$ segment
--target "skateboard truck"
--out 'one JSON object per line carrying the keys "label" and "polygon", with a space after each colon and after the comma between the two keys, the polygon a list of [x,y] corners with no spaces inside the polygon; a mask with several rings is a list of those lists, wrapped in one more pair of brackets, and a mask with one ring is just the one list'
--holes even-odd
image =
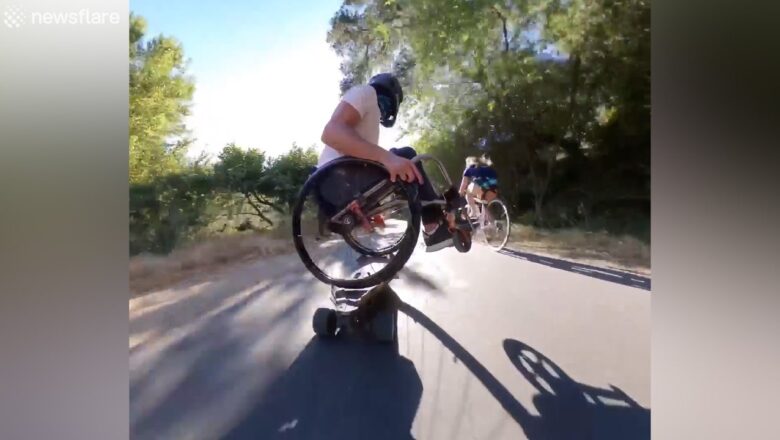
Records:
{"label": "skateboard truck", "polygon": [[312,323],[315,334],[321,337],[332,337],[344,334],[358,334],[362,336],[367,336],[383,343],[391,343],[397,339],[397,296],[385,282],[369,289],[344,289],[332,287],[330,299],[335,308],[318,308],[315,312]]}

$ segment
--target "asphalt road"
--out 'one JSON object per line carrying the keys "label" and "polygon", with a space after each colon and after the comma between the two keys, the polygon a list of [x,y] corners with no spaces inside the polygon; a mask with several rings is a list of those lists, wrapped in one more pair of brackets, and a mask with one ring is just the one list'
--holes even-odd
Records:
{"label": "asphalt road", "polygon": [[295,255],[238,265],[220,274],[130,301],[130,403],[131,437],[141,439],[303,439],[602,439],[650,438],[650,280],[641,277],[514,251],[498,253],[477,245],[467,255],[450,248],[430,255],[419,249],[391,286],[402,302],[398,315],[398,343],[384,346],[357,339],[319,340],[312,334],[311,317],[316,307],[328,305],[329,289],[307,273]]}

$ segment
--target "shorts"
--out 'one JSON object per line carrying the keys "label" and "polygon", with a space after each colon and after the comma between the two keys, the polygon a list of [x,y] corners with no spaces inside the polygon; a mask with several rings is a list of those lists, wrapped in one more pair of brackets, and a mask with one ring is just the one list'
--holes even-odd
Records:
{"label": "shorts", "polygon": [[498,192],[498,186],[494,184],[489,184],[483,185],[476,182],[473,182],[469,185],[468,190],[473,193],[475,189],[478,188],[483,192],[487,192],[491,191],[497,194]]}

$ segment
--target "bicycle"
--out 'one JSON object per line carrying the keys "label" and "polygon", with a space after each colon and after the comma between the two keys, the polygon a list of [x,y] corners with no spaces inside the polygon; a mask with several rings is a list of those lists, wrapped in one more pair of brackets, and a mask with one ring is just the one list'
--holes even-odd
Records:
{"label": "bicycle", "polygon": [[486,243],[496,251],[500,251],[506,246],[511,230],[511,223],[506,205],[501,199],[497,197],[489,201],[475,197],[474,199],[479,209],[479,214],[475,221],[470,222],[473,233],[481,231]]}

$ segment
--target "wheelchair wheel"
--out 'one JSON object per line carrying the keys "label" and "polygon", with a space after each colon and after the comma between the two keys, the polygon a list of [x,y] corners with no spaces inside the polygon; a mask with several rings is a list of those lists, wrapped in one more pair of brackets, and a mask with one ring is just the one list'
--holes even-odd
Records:
{"label": "wheelchair wheel", "polygon": [[[405,231],[402,233],[397,229],[388,233],[386,229],[396,227],[398,225],[392,225],[388,226],[385,218],[396,219],[393,217],[406,217],[408,213],[401,212],[405,206],[395,207],[385,205],[383,212],[369,219],[370,223],[376,228],[381,230],[384,240],[377,240],[361,228],[354,228],[351,233],[344,235],[344,240],[355,250],[361,254],[376,257],[382,257],[390,255],[398,251],[403,243]],[[391,200],[390,203],[405,205],[408,203],[401,196],[399,199]],[[377,216],[379,221],[375,220]]]}
{"label": "wheelchair wheel", "polygon": [[380,164],[348,157],[334,160],[311,175],[302,188],[293,210],[292,229],[295,248],[305,267],[320,281],[333,286],[352,289],[368,288],[392,279],[408,260],[414,250],[419,234],[421,209],[417,199],[416,186],[400,182],[390,182],[388,173]]}

